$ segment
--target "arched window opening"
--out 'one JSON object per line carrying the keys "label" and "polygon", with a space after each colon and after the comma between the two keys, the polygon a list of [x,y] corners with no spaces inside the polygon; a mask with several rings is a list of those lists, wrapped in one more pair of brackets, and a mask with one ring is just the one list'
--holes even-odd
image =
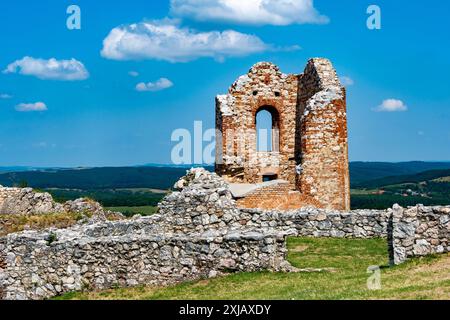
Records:
{"label": "arched window opening", "polygon": [[279,151],[279,117],[277,112],[275,108],[267,106],[260,108],[256,114],[257,145],[257,152],[275,152]]}

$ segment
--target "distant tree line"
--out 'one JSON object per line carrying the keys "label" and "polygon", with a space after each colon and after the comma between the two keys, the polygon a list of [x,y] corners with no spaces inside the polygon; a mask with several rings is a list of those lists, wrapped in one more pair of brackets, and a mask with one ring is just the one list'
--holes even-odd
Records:
{"label": "distant tree line", "polygon": [[50,193],[57,202],[63,202],[83,197],[89,198],[99,202],[103,207],[119,207],[156,206],[166,194],[154,193],[147,191],[117,190],[73,190],[51,189],[45,191]]}

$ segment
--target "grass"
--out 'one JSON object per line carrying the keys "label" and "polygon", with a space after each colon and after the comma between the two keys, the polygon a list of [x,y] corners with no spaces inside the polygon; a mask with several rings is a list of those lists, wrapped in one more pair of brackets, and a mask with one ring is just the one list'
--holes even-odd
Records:
{"label": "grass", "polygon": [[[92,218],[92,213],[86,212],[84,213],[52,213],[32,215],[22,215],[12,214],[0,215],[0,237],[13,233],[20,232],[26,230],[42,230],[53,227],[53,228],[62,229],[71,227],[84,218]],[[106,216],[107,220],[114,221],[123,219],[123,217],[112,214],[107,214]]]}
{"label": "grass", "polygon": [[132,207],[126,206],[122,206],[120,207],[108,207],[105,209],[115,212],[119,212],[128,217],[138,214],[145,216],[151,215],[156,213],[158,209],[156,206],[144,206]]}
{"label": "grass", "polygon": [[[329,239],[289,238],[288,243],[288,260],[298,268],[334,268],[334,272],[306,273],[272,273],[268,272],[250,273],[238,273],[216,278],[190,282],[168,287],[149,287],[121,288],[95,292],[79,292],[66,294],[55,299],[131,299],[135,300],[162,299],[166,300],[179,299],[223,299],[227,300],[270,299],[282,300],[303,299],[450,299],[450,255],[432,256],[413,260],[396,267],[387,267],[387,250],[386,241],[382,239],[356,240],[352,239]],[[376,291],[368,290],[366,283],[369,276],[367,268],[373,265],[384,266],[381,270],[382,289]]]}
{"label": "grass", "polygon": [[50,214],[28,215],[0,215],[0,236],[4,236],[11,233],[20,232],[26,230],[26,229],[41,230],[52,227],[59,228],[67,228],[77,223],[78,221],[87,216],[86,214],[76,213],[54,213]]}

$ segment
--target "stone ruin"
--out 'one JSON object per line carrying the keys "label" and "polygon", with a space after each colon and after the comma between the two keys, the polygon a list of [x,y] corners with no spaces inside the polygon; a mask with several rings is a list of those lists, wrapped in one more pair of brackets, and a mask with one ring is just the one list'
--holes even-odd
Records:
{"label": "stone ruin", "polygon": [[43,192],[36,192],[31,188],[11,188],[0,186],[0,215],[35,215],[55,213],[88,213],[93,216],[99,217],[104,216],[107,214],[113,214],[121,217],[120,213],[105,210],[98,202],[85,198],[68,201],[62,204],[55,201],[49,193]]}
{"label": "stone ruin", "polygon": [[[399,264],[413,257],[436,253],[450,252],[450,207],[425,207],[420,205],[409,208],[394,207],[387,210],[350,210],[346,107],[346,94],[330,62],[325,59],[311,59],[302,75],[285,75],[272,63],[258,63],[234,83],[227,94],[216,98],[216,127],[223,134],[218,136],[216,174],[200,168],[190,170],[174,186],[176,190],[160,201],[158,213],[152,216],[112,221],[105,219],[105,210],[97,203],[83,199],[57,204],[48,193],[35,193],[32,189],[0,188],[0,214],[37,214],[65,212],[91,212],[99,218],[81,222],[66,229],[31,230],[0,237],[0,299],[45,299],[76,290],[97,290],[120,286],[165,285],[223,275],[232,272],[250,271],[297,272],[286,259],[286,236],[356,238],[386,238],[391,264]],[[261,109],[270,112],[272,119],[272,151],[257,151],[256,115]]]}
{"label": "stone ruin", "polygon": [[399,264],[410,258],[435,253],[450,252],[450,207],[428,207],[418,206],[405,209],[398,206],[387,210],[362,210],[346,211],[330,210],[307,207],[288,211],[239,208],[227,182],[216,174],[199,168],[188,170],[187,175],[175,184],[176,191],[166,196],[159,206],[159,213],[149,217],[135,217],[118,221],[98,220],[78,224],[67,229],[29,230],[0,238],[0,299],[45,299],[75,290],[92,290],[141,285],[166,285],[224,275],[231,272],[249,272],[267,270],[275,272],[294,272],[299,271],[287,262],[286,236],[357,238],[386,238],[392,263]]}
{"label": "stone ruin", "polygon": [[0,299],[45,299],[70,291],[86,289],[104,289],[119,286],[152,285],[165,285],[217,276],[231,272],[268,270],[275,271],[296,271],[285,259],[287,251],[285,241],[286,233],[278,230],[262,230],[244,225],[226,182],[218,176],[203,169],[193,169],[175,185],[181,189],[169,195],[159,204],[159,213],[149,217],[137,216],[131,219],[115,221],[106,220],[76,225],[66,229],[51,229],[43,231],[27,231],[7,235],[0,239]]}
{"label": "stone ruin", "polygon": [[[220,133],[216,142],[216,172],[233,185],[232,192],[240,207],[272,209],[293,209],[311,205],[319,208],[343,210],[350,210],[350,191],[348,157],[346,104],[346,93],[330,61],[322,58],[316,58],[308,61],[306,68],[302,74],[284,74],[272,63],[263,62],[255,64],[248,73],[240,77],[231,87],[227,95],[219,95],[216,99],[216,128]],[[270,150],[258,150],[257,114],[261,111],[268,111],[272,118],[272,145]]]}

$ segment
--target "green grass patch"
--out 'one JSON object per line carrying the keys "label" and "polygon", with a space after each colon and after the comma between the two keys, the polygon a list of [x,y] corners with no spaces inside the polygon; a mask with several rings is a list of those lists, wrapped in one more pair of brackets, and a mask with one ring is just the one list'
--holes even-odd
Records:
{"label": "green grass patch", "polygon": [[108,207],[105,209],[115,212],[119,212],[128,217],[130,217],[138,214],[141,215],[145,216],[152,215],[156,213],[157,213],[158,209],[156,206],[145,206],[133,207],[129,207],[123,206],[125,207]]}

